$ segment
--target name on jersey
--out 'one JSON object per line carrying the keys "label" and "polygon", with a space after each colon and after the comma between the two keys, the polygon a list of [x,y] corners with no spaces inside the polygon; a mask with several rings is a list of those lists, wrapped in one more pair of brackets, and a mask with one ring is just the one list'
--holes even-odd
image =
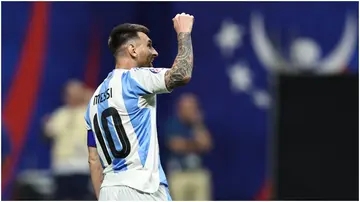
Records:
{"label": "name on jersey", "polygon": [[100,93],[94,97],[93,105],[95,105],[103,102],[111,98],[112,98],[112,88],[108,88],[105,92]]}

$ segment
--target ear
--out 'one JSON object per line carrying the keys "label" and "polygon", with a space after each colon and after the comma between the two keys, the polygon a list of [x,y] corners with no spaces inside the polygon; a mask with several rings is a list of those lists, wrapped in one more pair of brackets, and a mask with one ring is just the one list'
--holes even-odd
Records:
{"label": "ear", "polygon": [[135,45],[131,43],[131,44],[128,45],[127,50],[131,57],[136,58],[138,55],[136,51]]}

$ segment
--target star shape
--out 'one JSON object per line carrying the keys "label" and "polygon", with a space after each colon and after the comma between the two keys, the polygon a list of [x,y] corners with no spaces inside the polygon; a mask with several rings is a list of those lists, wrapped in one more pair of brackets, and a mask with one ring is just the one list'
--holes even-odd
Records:
{"label": "star shape", "polygon": [[251,71],[246,63],[242,62],[237,62],[239,63],[235,63],[232,67],[230,67],[227,73],[231,81],[232,90],[235,92],[247,92],[251,89],[252,85],[252,75]]}
{"label": "star shape", "polygon": [[271,102],[271,99],[269,95],[266,91],[262,90],[256,90],[258,91],[253,91],[253,94],[252,94],[254,101],[255,105],[259,107],[260,108],[266,109],[270,106]]}
{"label": "star shape", "polygon": [[215,44],[220,48],[221,52],[224,57],[229,57],[233,56],[234,51],[238,48],[243,44],[243,39],[245,28],[235,23],[231,20],[224,20],[218,33],[214,36]]}

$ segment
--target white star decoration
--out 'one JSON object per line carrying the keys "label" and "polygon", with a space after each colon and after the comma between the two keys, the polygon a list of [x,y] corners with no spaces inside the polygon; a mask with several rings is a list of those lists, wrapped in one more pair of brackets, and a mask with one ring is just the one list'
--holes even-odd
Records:
{"label": "white star decoration", "polygon": [[222,23],[219,33],[216,34],[214,38],[216,43],[220,49],[223,56],[227,57],[231,57],[236,49],[242,45],[244,33],[244,29],[241,25],[236,24],[231,20],[224,20]]}
{"label": "white star decoration", "polygon": [[269,95],[266,91],[260,90],[258,91],[254,91],[252,95],[253,95],[254,102],[258,107],[263,108],[268,108],[270,105],[271,100]]}
{"label": "white star decoration", "polygon": [[229,68],[228,73],[229,76],[231,81],[232,88],[234,92],[245,92],[249,91],[252,85],[252,82],[251,71],[246,64],[242,62],[238,62],[231,67]]}
{"label": "white star decoration", "polygon": [[[253,74],[248,64],[244,61],[240,61],[230,66],[227,72],[230,79],[231,84],[231,88],[234,93],[245,93],[252,97],[254,104],[258,107],[262,109],[266,109],[270,106],[271,98],[268,93],[264,90],[257,90],[253,82]],[[224,20],[218,33],[214,37],[214,42],[219,48],[223,56],[229,59],[233,56],[236,49],[242,46],[245,29],[244,27],[235,23],[231,20]]]}

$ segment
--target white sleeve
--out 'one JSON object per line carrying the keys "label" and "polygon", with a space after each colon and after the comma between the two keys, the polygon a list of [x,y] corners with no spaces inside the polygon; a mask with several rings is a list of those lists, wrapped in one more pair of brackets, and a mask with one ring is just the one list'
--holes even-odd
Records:
{"label": "white sleeve", "polygon": [[84,119],[85,119],[86,128],[87,130],[91,130],[91,126],[90,115],[90,111],[89,107],[88,107],[85,113]]}
{"label": "white sleeve", "polygon": [[130,70],[130,75],[131,79],[135,80],[138,85],[131,86],[134,88],[142,88],[140,92],[145,92],[145,94],[155,94],[168,93],[172,92],[168,90],[165,83],[165,73],[170,69],[166,68],[134,68]]}

